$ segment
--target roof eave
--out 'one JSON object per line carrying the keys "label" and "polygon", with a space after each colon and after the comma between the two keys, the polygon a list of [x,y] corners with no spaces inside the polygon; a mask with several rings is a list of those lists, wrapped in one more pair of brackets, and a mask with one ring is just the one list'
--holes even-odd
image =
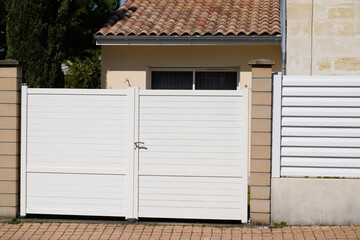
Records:
{"label": "roof eave", "polygon": [[281,36],[279,33],[278,35],[242,36],[199,36],[201,35],[193,36],[131,36],[97,35],[95,36],[96,44],[99,45],[281,45]]}

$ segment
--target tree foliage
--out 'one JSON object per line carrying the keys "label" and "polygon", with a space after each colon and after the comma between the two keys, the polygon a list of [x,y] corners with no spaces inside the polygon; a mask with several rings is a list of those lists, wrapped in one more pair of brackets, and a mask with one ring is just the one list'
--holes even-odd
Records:
{"label": "tree foliage", "polygon": [[65,62],[66,67],[65,82],[65,88],[100,88],[101,84],[100,80],[101,74],[100,69],[101,65],[100,60],[100,50],[88,50],[80,57],[76,57],[69,61]]}
{"label": "tree foliage", "polygon": [[67,49],[66,54],[67,58],[82,56],[87,54],[86,50],[94,49],[93,35],[103,24],[116,10],[119,6],[119,0],[70,0],[69,3],[68,15],[66,24],[68,27],[66,35],[65,44]]}
{"label": "tree foliage", "polygon": [[[5,18],[7,23],[6,32],[6,37],[8,49],[6,58],[18,60],[23,64],[23,76],[29,87],[64,87],[64,76],[61,68],[62,62],[74,62],[74,66],[85,68],[84,72],[96,65],[88,67],[84,63],[90,64],[95,63],[89,54],[90,50],[95,50],[96,46],[93,42],[93,34],[98,30],[101,25],[119,5],[119,1],[113,0],[29,0],[24,1],[16,0],[0,0],[1,1],[9,1],[9,7],[7,16]],[[89,80],[82,80],[85,84],[76,84],[90,87]],[[97,70],[99,75],[101,66],[97,65]],[[83,65],[78,63],[83,61]],[[91,74],[87,77],[95,75]]]}
{"label": "tree foliage", "polygon": [[0,0],[0,60],[3,59],[5,59],[6,55],[7,46],[6,45],[6,21],[8,2],[10,1],[6,0]]}

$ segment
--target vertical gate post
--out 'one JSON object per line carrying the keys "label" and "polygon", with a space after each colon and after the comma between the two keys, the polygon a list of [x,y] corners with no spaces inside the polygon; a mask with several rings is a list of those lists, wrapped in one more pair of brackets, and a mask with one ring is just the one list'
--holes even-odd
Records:
{"label": "vertical gate post", "polygon": [[19,189],[20,145],[20,87],[22,76],[22,70],[18,61],[10,60],[2,60],[0,63],[0,217],[16,217],[19,211]]}
{"label": "vertical gate post", "polygon": [[271,135],[272,89],[272,65],[274,65],[274,61],[262,59],[250,60],[249,63],[252,67],[251,118],[251,135],[250,166],[250,222],[253,224],[270,224],[270,188],[271,156]]}
{"label": "vertical gate post", "polygon": [[128,110],[128,116],[127,124],[128,128],[127,130],[128,138],[127,167],[126,175],[127,174],[126,211],[126,219],[130,222],[136,221],[134,220],[138,218],[138,155],[137,150],[134,149],[134,143],[138,141],[138,129],[139,127],[138,122],[139,100],[139,88],[128,87],[128,105],[127,103]]}
{"label": "vertical gate post", "polygon": [[26,172],[27,164],[27,135],[28,113],[27,115],[28,109],[28,88],[25,84],[21,89],[21,101],[22,105],[21,110],[21,147],[20,176],[21,181],[20,184],[20,214],[21,218],[26,216],[26,211],[27,181],[27,176]]}
{"label": "vertical gate post", "polygon": [[273,83],[273,105],[272,128],[272,158],[271,162],[272,168],[272,177],[280,177],[280,169],[281,147],[281,121],[282,99],[282,75],[280,74],[274,74]]}

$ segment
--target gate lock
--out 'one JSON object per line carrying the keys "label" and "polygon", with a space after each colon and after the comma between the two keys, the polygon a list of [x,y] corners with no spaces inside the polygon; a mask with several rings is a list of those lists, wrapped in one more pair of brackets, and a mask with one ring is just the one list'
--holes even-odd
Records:
{"label": "gate lock", "polygon": [[137,149],[143,149],[147,150],[147,147],[143,146],[139,146],[142,144],[144,144],[144,142],[135,142],[134,144],[135,148],[134,146],[135,151]]}

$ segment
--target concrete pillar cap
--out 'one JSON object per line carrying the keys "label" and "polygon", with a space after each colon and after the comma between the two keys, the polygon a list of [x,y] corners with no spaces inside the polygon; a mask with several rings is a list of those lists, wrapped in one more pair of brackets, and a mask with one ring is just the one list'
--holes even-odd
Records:
{"label": "concrete pillar cap", "polygon": [[274,60],[262,59],[254,59],[252,60],[251,60],[247,63],[250,65],[274,65],[275,63],[275,61]]}
{"label": "concrete pillar cap", "polygon": [[15,67],[20,65],[20,62],[16,60],[6,59],[4,60],[0,60],[0,67]]}

